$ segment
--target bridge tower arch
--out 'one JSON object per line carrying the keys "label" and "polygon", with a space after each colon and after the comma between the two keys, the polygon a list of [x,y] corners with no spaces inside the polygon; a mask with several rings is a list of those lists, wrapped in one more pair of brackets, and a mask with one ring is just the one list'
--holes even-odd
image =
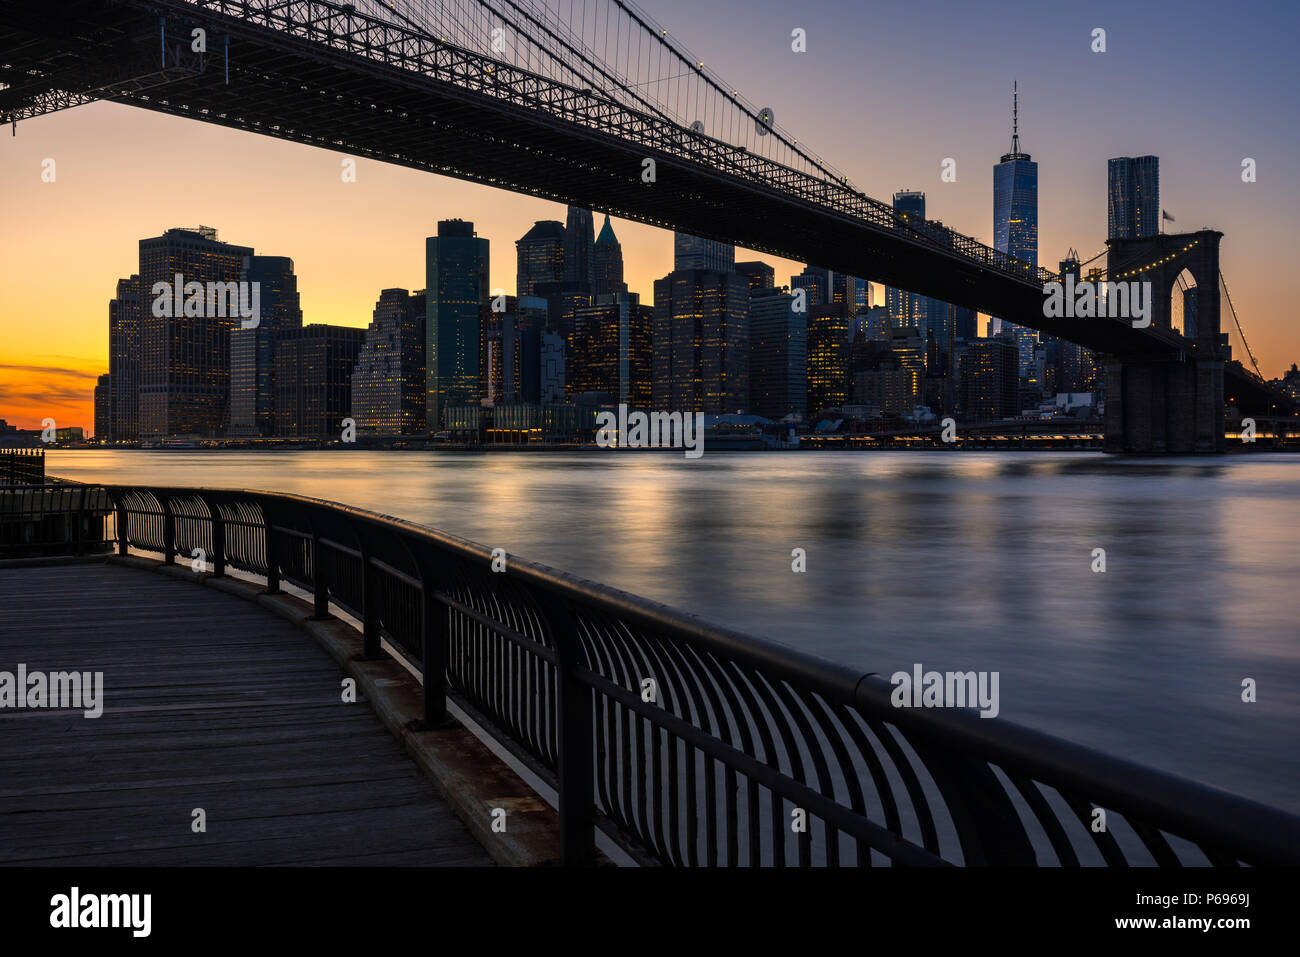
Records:
{"label": "bridge tower arch", "polygon": [[[1150,327],[1177,343],[1177,351],[1165,356],[1121,354],[1105,356],[1106,408],[1106,451],[1140,453],[1215,453],[1224,451],[1224,352],[1220,335],[1219,247],[1223,234],[1212,229],[1185,234],[1167,234],[1139,239],[1115,239],[1108,241],[1108,281],[1149,283]],[[1172,327],[1172,298],[1183,270],[1191,275],[1199,291],[1194,336],[1184,336]]]}

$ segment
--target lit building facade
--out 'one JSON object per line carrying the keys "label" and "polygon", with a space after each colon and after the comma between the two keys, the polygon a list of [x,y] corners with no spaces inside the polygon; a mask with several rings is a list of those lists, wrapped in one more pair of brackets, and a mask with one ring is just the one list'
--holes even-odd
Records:
{"label": "lit building facade", "polygon": [[218,241],[216,229],[202,226],[195,228],[174,228],[157,237],[139,241],[140,311],[139,421],[141,439],[160,439],[172,437],[216,438],[225,434],[229,418],[230,362],[230,332],[240,322],[237,310],[222,309],[227,315],[218,317],[214,302],[206,297],[194,315],[166,315],[176,310],[160,300],[174,297],[172,286],[178,273],[184,285],[199,283],[239,283],[245,258],[254,255],[254,249]]}
{"label": "lit building facade", "polygon": [[1137,157],[1121,157],[1108,159],[1108,239],[1136,239],[1158,235],[1160,226],[1159,173],[1159,157],[1148,155]]}
{"label": "lit building facade", "polygon": [[426,306],[424,290],[411,294],[405,288],[384,289],[375,306],[351,380],[351,414],[356,422],[358,433],[389,436],[421,434],[426,431],[425,379],[425,342]]}
{"label": "lit building facade", "polygon": [[749,398],[749,338],[748,325],[749,291],[746,279],[735,272],[700,269],[680,269],[655,282],[653,345],[653,406],[655,410],[728,414],[743,410]]}
{"label": "lit building facade", "polygon": [[478,404],[480,400],[481,353],[489,303],[489,240],[476,236],[472,223],[454,219],[439,222],[437,236],[426,239],[426,428],[432,432],[441,428],[443,411],[446,407]]}

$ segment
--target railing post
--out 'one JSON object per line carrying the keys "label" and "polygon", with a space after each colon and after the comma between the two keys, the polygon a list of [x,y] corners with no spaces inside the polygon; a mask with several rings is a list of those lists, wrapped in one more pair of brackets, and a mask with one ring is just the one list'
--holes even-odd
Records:
{"label": "railing post", "polygon": [[421,583],[421,655],[423,714],[416,730],[425,730],[446,726],[449,722],[446,704],[446,675],[449,653],[448,612],[436,595],[447,585],[442,562],[422,561],[418,563]]}
{"label": "railing post", "polygon": [[329,611],[329,597],[328,584],[324,572],[324,546],[321,541],[319,534],[313,531],[311,542],[312,552],[312,579],[314,606],[312,620],[325,620],[331,617]]}
{"label": "railing post", "polygon": [[379,604],[375,573],[372,568],[370,551],[363,546],[361,550],[362,576],[363,660],[378,659],[382,657],[379,622]]}
{"label": "railing post", "polygon": [[266,501],[259,502],[264,519],[265,561],[267,586],[266,591],[270,594],[278,594],[280,590],[280,572],[276,558],[274,527],[273,519],[267,508]]}
{"label": "railing post", "polygon": [[122,498],[114,497],[114,504],[116,516],[117,532],[117,546],[119,555],[124,556],[128,554],[129,535],[128,526],[128,513]]}
{"label": "railing post", "polygon": [[174,539],[174,520],[169,501],[165,495],[160,495],[159,499],[163,512],[163,541],[164,563],[173,565],[175,556]]}
{"label": "railing post", "polygon": [[571,614],[563,604],[549,596],[540,602],[559,661],[557,669],[558,811],[560,822],[561,862],[564,866],[589,866],[595,864],[593,693],[591,687],[578,679],[575,668],[586,663],[576,626]]}
{"label": "railing post", "polygon": [[86,486],[80,486],[74,490],[78,504],[72,518],[74,525],[72,532],[74,556],[81,556],[83,549],[83,524]]}
{"label": "railing post", "polygon": [[212,560],[214,577],[222,577],[225,573],[225,525],[216,503],[208,502],[208,507],[211,515],[213,555]]}

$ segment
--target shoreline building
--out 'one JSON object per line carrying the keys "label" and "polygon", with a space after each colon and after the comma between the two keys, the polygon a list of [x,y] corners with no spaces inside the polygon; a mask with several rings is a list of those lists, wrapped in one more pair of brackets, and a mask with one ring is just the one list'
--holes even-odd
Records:
{"label": "shoreline building", "polygon": [[751,285],[749,313],[749,379],[750,385],[749,412],[772,419],[781,419],[792,414],[801,419],[807,415],[807,311],[795,312],[793,294],[785,288],[758,287]]}
{"label": "shoreline building", "polygon": [[258,325],[247,328],[237,321],[230,332],[230,435],[238,437],[263,437],[274,435],[274,375],[275,343],[281,336],[302,328],[302,315],[293,260],[287,257],[255,256],[246,257],[241,272],[241,282],[258,283],[260,308]]}
{"label": "shoreline building", "polygon": [[99,376],[93,393],[93,424],[94,438],[99,442],[106,441],[110,432],[111,374],[106,373]]}
{"label": "shoreline building", "polygon": [[453,219],[439,221],[437,235],[426,239],[426,428],[433,433],[442,429],[444,413],[448,407],[478,405],[480,401],[481,361],[487,322],[489,270],[489,240],[477,237],[472,222]]}
{"label": "shoreline building", "polygon": [[366,333],[365,329],[327,324],[309,324],[281,335],[275,342],[275,435],[287,438],[340,438],[343,429],[342,420],[351,416],[351,380]]}
{"label": "shoreline building", "polygon": [[389,436],[423,434],[426,430],[425,379],[425,333],[426,313],[425,290],[413,294],[402,288],[383,289],[375,307],[351,379],[351,415],[356,422],[358,434]]}
{"label": "shoreline building", "polygon": [[689,268],[679,269],[656,281],[654,288],[653,369],[652,402],[655,410],[665,412],[702,412],[706,414],[731,414],[743,410],[749,398],[749,290],[747,278],[733,271]]}
{"label": "shoreline building", "polygon": [[620,293],[617,298],[603,297],[599,304],[578,308],[569,371],[565,383],[572,398],[592,392],[607,395],[611,403],[624,403],[630,408],[649,410],[651,401],[652,342],[654,311],[651,305],[642,305],[637,293]]}
{"label": "shoreline building", "polygon": [[115,442],[134,442],[140,438],[139,415],[140,360],[141,340],[140,277],[137,273],[128,278],[118,280],[115,298],[109,302],[109,419],[107,432],[98,438]]}
{"label": "shoreline building", "polygon": [[[995,249],[1037,266],[1038,244],[1038,164],[1032,161],[1030,154],[1022,152],[1018,135],[1018,89],[1013,83],[1013,127],[1010,153],[1003,155],[994,168],[993,232]],[[1018,376],[1028,376],[1038,343],[1036,331],[994,318],[990,323],[992,335],[1010,336],[1016,342],[1018,353]]]}
{"label": "shoreline building", "polygon": [[218,438],[226,433],[229,419],[231,329],[239,325],[238,309],[223,308],[222,317],[209,297],[195,315],[172,315],[173,285],[179,273],[185,286],[212,283],[238,284],[245,259],[254,255],[254,249],[218,241],[216,228],[201,226],[194,228],[176,227],[139,242],[140,310],[139,421],[141,439],[191,438],[198,439]]}

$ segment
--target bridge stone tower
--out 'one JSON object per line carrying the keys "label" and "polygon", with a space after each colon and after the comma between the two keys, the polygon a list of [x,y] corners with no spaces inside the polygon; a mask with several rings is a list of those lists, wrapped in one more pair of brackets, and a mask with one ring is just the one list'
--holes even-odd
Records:
{"label": "bridge stone tower", "polygon": [[[1224,451],[1224,351],[1220,341],[1219,246],[1223,233],[1204,229],[1195,233],[1108,240],[1108,280],[1116,282],[1147,281],[1151,283],[1151,329],[1170,344],[1167,351],[1109,355],[1105,357],[1106,406],[1105,411],[1105,449],[1110,452],[1151,453],[1215,453]],[[1199,289],[1207,292],[1198,297],[1195,339],[1184,338],[1171,328],[1171,297],[1177,278],[1185,268],[1192,275]]]}

